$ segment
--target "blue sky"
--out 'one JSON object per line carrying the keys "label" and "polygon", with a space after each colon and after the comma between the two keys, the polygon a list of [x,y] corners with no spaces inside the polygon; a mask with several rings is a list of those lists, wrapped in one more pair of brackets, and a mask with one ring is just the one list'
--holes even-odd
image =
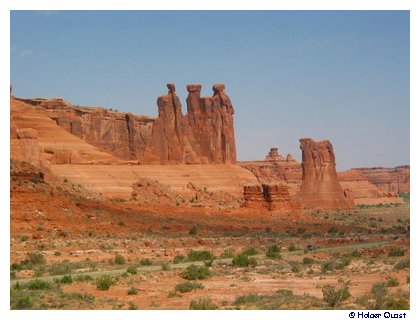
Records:
{"label": "blue sky", "polygon": [[61,97],[75,104],[101,106],[141,114],[157,116],[156,97],[166,93],[166,82],[175,82],[185,113],[186,83],[203,83],[202,95],[211,95],[211,84],[218,82],[224,82],[235,109],[235,127],[239,160],[263,159],[270,147],[278,147],[282,154],[292,153],[297,159],[301,158],[298,139],[308,136],[316,140],[328,139],[333,143],[339,170],[363,166],[392,166],[409,163],[409,11],[12,11],[11,16],[11,81],[16,97]]}

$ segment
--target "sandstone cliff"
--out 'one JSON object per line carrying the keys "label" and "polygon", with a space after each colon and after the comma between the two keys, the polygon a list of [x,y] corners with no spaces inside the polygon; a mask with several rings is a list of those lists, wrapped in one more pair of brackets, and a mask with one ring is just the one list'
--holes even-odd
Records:
{"label": "sandstone cliff", "polygon": [[375,185],[381,192],[385,193],[389,193],[410,192],[410,166],[406,165],[407,166],[398,166],[394,168],[385,168],[381,167],[371,168],[361,168],[353,169],[360,171],[366,177],[368,181]]}
{"label": "sandstone cliff", "polygon": [[300,148],[302,151],[302,184],[298,196],[301,202],[307,207],[313,208],[338,209],[349,209],[354,207],[354,202],[349,198],[347,198],[344,191],[339,184],[336,169],[335,157],[332,145],[328,140],[324,141],[316,142],[310,138],[300,139]]}
{"label": "sandstone cliff", "polygon": [[143,164],[232,164],[236,163],[236,151],[233,122],[234,109],[230,100],[224,91],[226,87],[222,84],[214,84],[213,89],[214,93],[212,97],[200,97],[201,85],[195,84],[187,85],[188,94],[187,101],[187,115],[182,115],[181,105],[173,84],[168,84],[169,93],[158,98],[159,117],[154,121],[150,142],[140,161]]}

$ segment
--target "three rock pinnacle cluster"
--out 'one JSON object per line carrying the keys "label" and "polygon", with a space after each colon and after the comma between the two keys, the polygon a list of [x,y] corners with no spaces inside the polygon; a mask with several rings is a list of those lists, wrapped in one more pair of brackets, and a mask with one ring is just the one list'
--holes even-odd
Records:
{"label": "three rock pinnacle cluster", "polygon": [[159,97],[157,101],[159,114],[153,125],[150,142],[139,162],[143,164],[206,164],[210,163],[221,164],[236,164],[236,151],[233,121],[234,110],[230,99],[225,92],[225,84],[214,84],[212,97],[201,97],[201,84],[187,84],[188,95],[187,100],[187,113],[183,116],[181,103],[176,93],[175,84],[167,84],[169,91],[166,95]]}

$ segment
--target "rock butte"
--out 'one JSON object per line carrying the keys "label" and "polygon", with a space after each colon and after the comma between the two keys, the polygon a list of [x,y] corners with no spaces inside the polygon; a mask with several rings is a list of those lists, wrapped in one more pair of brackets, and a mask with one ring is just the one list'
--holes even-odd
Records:
{"label": "rock butte", "polygon": [[336,169],[335,156],[332,145],[329,140],[317,142],[308,138],[300,139],[300,148],[302,151],[302,184],[298,196],[299,200],[307,207],[316,208],[334,208],[349,209],[354,207],[354,202],[341,187],[338,181]]}
{"label": "rock butte", "polygon": [[[409,192],[410,188],[410,166],[400,166],[395,168],[371,168],[353,169],[342,172],[338,172],[338,180],[343,190],[348,189],[352,196],[356,205],[371,205],[391,203],[401,203],[402,199],[398,196],[397,192]],[[245,168],[253,173],[261,184],[285,184],[289,189],[290,196],[294,196],[299,192],[302,181],[302,169],[301,164],[293,159],[292,155],[288,154],[285,160],[280,153],[275,160],[268,156],[269,160],[243,161],[238,161],[239,165]],[[272,149],[278,150],[278,148],[270,148],[269,156]]]}
{"label": "rock butte", "polygon": [[[301,145],[303,162],[299,164],[290,153],[285,158],[280,155],[277,148],[272,148],[264,160],[237,162],[233,120],[234,109],[230,99],[225,92],[225,84],[214,84],[212,97],[201,97],[201,84],[188,84],[187,113],[182,115],[182,107],[174,84],[167,84],[168,93],[157,99],[158,117],[154,118],[99,108],[76,106],[62,99],[22,99],[11,96],[11,158],[29,163],[41,169],[47,182],[67,178],[91,190],[110,197],[132,199],[142,202],[145,195],[153,195],[158,189],[160,202],[166,197],[164,190],[173,197],[167,202],[172,203],[181,196],[185,199],[192,197],[213,205],[220,200],[243,199],[245,207],[282,212],[295,211],[303,206],[312,208],[335,209],[350,209],[356,204],[366,203],[370,204],[402,201],[395,193],[409,191],[409,166],[393,168],[368,168],[354,169],[337,174],[335,168],[335,156],[330,141],[316,142],[310,139],[301,139]],[[150,186],[149,190],[142,187],[147,179],[159,182]]]}

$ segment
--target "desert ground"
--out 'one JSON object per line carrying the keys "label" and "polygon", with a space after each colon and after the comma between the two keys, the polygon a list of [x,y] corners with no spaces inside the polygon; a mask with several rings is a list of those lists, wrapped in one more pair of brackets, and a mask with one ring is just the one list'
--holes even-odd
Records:
{"label": "desert ground", "polygon": [[[407,198],[403,204],[391,205],[359,206],[353,210],[323,211],[278,215],[247,210],[213,210],[200,208],[158,207],[152,205],[139,207],[129,201],[113,200],[92,196],[91,192],[69,181],[58,186],[39,181],[31,166],[26,166],[26,177],[13,177],[11,183],[11,253],[11,309],[170,309],[208,308],[229,309],[280,309],[381,308],[390,309],[409,308],[410,267],[409,252],[409,203]],[[347,288],[350,297],[340,300],[323,293],[329,284],[337,291]],[[23,164],[13,163],[15,167]]]}

